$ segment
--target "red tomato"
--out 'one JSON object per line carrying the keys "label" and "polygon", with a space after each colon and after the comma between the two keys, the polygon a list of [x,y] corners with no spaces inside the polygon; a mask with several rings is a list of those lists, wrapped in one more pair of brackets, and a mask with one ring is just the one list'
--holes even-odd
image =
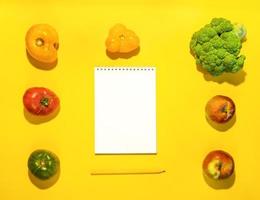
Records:
{"label": "red tomato", "polygon": [[42,87],[34,87],[27,89],[23,97],[23,102],[25,107],[31,114],[38,115],[47,115],[51,113],[56,110],[59,106],[60,102],[58,96],[52,91],[46,88]]}

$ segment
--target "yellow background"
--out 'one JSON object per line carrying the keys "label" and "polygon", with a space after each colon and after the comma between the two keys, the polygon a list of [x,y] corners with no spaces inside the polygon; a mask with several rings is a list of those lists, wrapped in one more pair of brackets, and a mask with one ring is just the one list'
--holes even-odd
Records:
{"label": "yellow background", "polygon": [[[1,29],[0,46],[1,69],[0,76],[1,85],[0,102],[1,107],[0,124],[0,153],[1,157],[0,168],[0,200],[34,199],[43,200],[98,199],[118,200],[149,199],[218,200],[237,199],[256,200],[260,199],[259,173],[260,155],[259,133],[260,89],[259,79],[260,14],[259,16],[260,4],[257,0],[237,1],[220,0],[216,1],[199,0],[193,1],[149,1],[144,0],[120,1],[114,0],[107,2],[100,0],[93,2],[75,0],[71,1],[32,1],[26,0],[22,1],[0,1],[0,25]],[[158,155],[94,156],[94,86],[93,67],[97,65],[157,65],[157,105]],[[248,33],[247,41],[243,45],[242,51],[247,57],[243,71],[233,75],[226,75],[216,79],[205,76],[196,68],[194,59],[189,52],[189,43],[191,34],[210,21],[212,17],[224,17],[236,22],[241,22],[247,27]],[[24,38],[29,27],[36,23],[47,23],[55,27],[59,34],[60,44],[58,65],[50,71],[41,70],[31,65],[26,56]],[[36,125],[31,123],[24,117],[22,99],[24,91],[31,86],[42,86],[50,88],[58,94],[61,100],[61,109],[57,117],[48,122]],[[210,187],[204,180],[201,167],[204,156],[213,149],[223,149],[233,155],[236,166],[236,180],[231,188],[219,190]],[[48,189],[42,190],[31,183],[27,173],[27,159],[31,152],[39,148],[48,149],[56,153],[61,161],[61,173],[58,182]],[[119,21],[137,33],[141,42],[141,49],[138,55],[128,59],[111,59],[106,55],[104,44],[109,28]],[[207,100],[217,94],[227,95],[235,101],[237,108],[236,122],[229,130],[222,132],[215,129],[206,121],[204,109]],[[137,168],[164,168],[167,172],[161,175],[93,176],[89,173],[91,169],[135,169]]]}

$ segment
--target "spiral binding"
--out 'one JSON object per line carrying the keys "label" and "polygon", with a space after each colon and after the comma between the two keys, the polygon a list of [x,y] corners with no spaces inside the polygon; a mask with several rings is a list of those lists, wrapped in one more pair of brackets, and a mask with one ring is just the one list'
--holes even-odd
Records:
{"label": "spiral binding", "polygon": [[139,66],[141,67],[135,66],[136,67],[126,66],[123,67],[119,66],[115,67],[105,66],[99,66],[94,68],[96,69],[94,70],[99,71],[153,71],[157,68],[153,67],[143,66],[145,67]]}

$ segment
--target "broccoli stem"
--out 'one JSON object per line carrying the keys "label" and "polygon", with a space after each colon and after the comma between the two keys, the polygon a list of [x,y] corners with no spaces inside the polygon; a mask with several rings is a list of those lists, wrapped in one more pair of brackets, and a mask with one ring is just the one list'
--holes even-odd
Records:
{"label": "broccoli stem", "polygon": [[246,37],[247,31],[244,25],[242,24],[236,24],[238,23],[234,24],[234,28],[233,30],[238,37],[239,37],[241,41],[244,41]]}

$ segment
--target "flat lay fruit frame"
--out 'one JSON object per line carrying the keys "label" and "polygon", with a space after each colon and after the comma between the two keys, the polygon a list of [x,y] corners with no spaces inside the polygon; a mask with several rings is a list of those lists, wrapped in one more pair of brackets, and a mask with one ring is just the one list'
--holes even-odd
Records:
{"label": "flat lay fruit frame", "polygon": [[[257,150],[257,135],[255,134],[257,127],[253,125],[255,121],[254,117],[257,106],[253,110],[249,110],[243,107],[247,102],[245,97],[253,97],[252,102],[257,102],[258,97],[253,95],[257,88],[257,79],[253,79],[257,73],[256,69],[251,66],[257,61],[252,61],[255,54],[252,48],[257,48],[249,45],[251,40],[259,41],[256,36],[259,30],[252,28],[251,16],[249,11],[245,13],[248,15],[237,17],[236,15],[236,8],[232,7],[233,11],[230,15],[227,11],[215,12],[213,16],[206,15],[200,18],[198,16],[198,21],[192,25],[192,28],[185,29],[180,22],[174,21],[177,27],[181,27],[189,33],[182,35],[177,45],[187,45],[191,34],[198,28],[207,23],[212,17],[219,16],[223,16],[234,21],[243,22],[250,31],[250,38],[243,46],[242,50],[249,59],[246,60],[245,71],[240,72],[239,77],[227,77],[227,81],[223,81],[223,83],[217,83],[223,80],[208,80],[203,74],[196,70],[196,66],[194,66],[194,60],[190,54],[184,55],[182,54],[188,49],[187,46],[183,47],[182,52],[179,57],[175,55],[175,60],[170,62],[167,60],[172,56],[172,52],[178,55],[179,51],[173,49],[170,55],[166,53],[164,57],[158,56],[161,58],[151,58],[151,55],[158,55],[158,51],[152,48],[147,53],[147,49],[145,52],[145,47],[150,45],[142,35],[145,30],[141,28],[138,28],[138,22],[136,26],[136,20],[131,23],[130,17],[126,20],[121,20],[127,25],[137,32],[141,39],[141,49],[139,55],[135,56],[128,60],[112,60],[104,55],[104,46],[102,46],[108,30],[115,22],[114,21],[107,24],[103,31],[104,35],[100,37],[100,41],[95,41],[95,43],[100,43],[101,54],[96,52],[97,55],[97,61],[100,56],[102,61],[111,65],[120,64],[129,65],[133,65],[137,63],[144,62],[149,58],[150,62],[157,63],[159,71],[158,78],[162,77],[160,83],[160,87],[164,86],[166,90],[162,89],[157,91],[161,91],[161,95],[157,98],[167,104],[164,106],[159,103],[161,111],[157,114],[164,117],[163,113],[171,113],[175,109],[176,114],[170,114],[163,122],[159,120],[159,140],[161,137],[160,148],[160,153],[155,157],[152,156],[148,158],[140,156],[136,156],[124,158],[117,158],[112,156],[108,158],[96,157],[90,157],[91,162],[85,161],[81,161],[82,163],[80,172],[77,172],[80,176],[83,169],[96,168],[102,163],[108,165],[109,168],[119,167],[131,167],[136,168],[139,166],[159,166],[164,162],[164,167],[169,168],[169,172],[161,177],[149,177],[157,183],[164,180],[164,182],[161,182],[164,187],[159,188],[160,191],[150,193],[146,192],[146,186],[143,190],[135,188],[138,194],[159,196],[161,192],[170,187],[179,188],[179,190],[183,190],[180,185],[177,186],[169,177],[177,179],[179,184],[185,181],[185,184],[195,196],[209,197],[214,194],[214,196],[221,197],[225,194],[234,195],[235,197],[235,192],[241,195],[248,195],[253,199],[257,199],[256,186],[252,185],[257,178],[257,174],[243,174],[245,168],[243,163],[248,163],[253,172],[256,164],[258,155]],[[74,59],[68,57],[69,54],[68,47],[63,46],[63,52],[59,54],[59,64],[53,69],[47,72],[43,72],[30,66],[24,52],[24,45],[21,40],[21,44],[17,47],[22,52],[17,55],[15,60],[9,59],[8,63],[4,58],[4,64],[7,66],[14,66],[16,70],[16,73],[12,73],[13,77],[4,76],[0,78],[8,83],[12,83],[8,89],[14,91],[18,91],[19,95],[13,94],[13,100],[11,99],[3,98],[7,105],[17,105],[17,103],[26,88],[35,84],[45,86],[54,90],[60,95],[62,102],[61,110],[58,117],[42,126],[37,126],[39,125],[29,123],[26,119],[20,119],[20,112],[18,117],[17,111],[22,105],[15,107],[9,107],[9,112],[5,112],[7,116],[3,120],[4,124],[3,131],[3,135],[6,144],[1,146],[6,147],[16,146],[25,147],[25,149],[21,150],[21,154],[14,149],[8,153],[8,157],[11,155],[16,158],[18,158],[15,162],[20,166],[24,165],[26,159],[27,160],[28,156],[33,149],[38,148],[38,146],[52,149],[63,158],[62,161],[65,162],[61,173],[66,173],[61,176],[59,182],[45,193],[49,195],[53,198],[59,193],[59,189],[62,190],[67,185],[69,180],[75,180],[77,186],[71,191],[79,191],[79,198],[90,196],[95,194],[101,198],[102,194],[97,194],[92,190],[89,194],[83,190],[83,185],[85,188],[85,184],[93,189],[98,188],[97,186],[100,181],[95,180],[84,173],[83,177],[90,179],[92,183],[83,183],[82,179],[69,174],[71,166],[67,165],[69,161],[84,160],[84,156],[91,155],[92,151],[91,137],[85,135],[91,135],[86,125],[85,120],[81,120],[82,116],[88,115],[86,111],[76,110],[63,105],[70,105],[70,99],[64,97],[69,97],[73,94],[80,99],[79,97],[84,99],[79,100],[80,105],[87,104],[82,107],[84,107],[91,111],[90,101],[85,93],[82,98],[81,95],[80,90],[85,88],[82,85],[87,83],[91,86],[91,76],[85,74],[91,74],[91,69],[87,69],[87,65],[93,66],[97,62],[94,55],[93,58],[94,61],[88,61],[89,63],[85,65],[85,59],[76,61],[76,65],[72,62]],[[236,180],[234,185],[229,189],[219,193],[206,185],[204,185],[205,183],[201,178],[201,162],[206,153],[216,148],[223,149],[232,154],[235,159],[237,169],[240,173],[236,173]],[[219,133],[219,130],[215,130],[209,125],[205,119],[204,107],[207,101],[216,94],[224,94],[232,98],[236,104],[237,108],[237,118],[234,126],[231,127],[227,132]],[[184,144],[184,140],[188,147],[182,151],[186,157],[190,158],[186,165],[182,166],[181,171],[189,171],[188,163],[194,163],[195,165],[192,165],[198,170],[197,174],[193,172],[189,173],[185,175],[180,175],[173,172],[179,167],[177,166],[173,166],[177,158],[181,159],[176,152],[180,152],[179,147]],[[19,183],[23,183],[23,184],[27,192],[17,192],[24,197],[28,197],[34,193],[35,194],[39,193],[35,189],[28,189],[31,185],[30,181],[26,182],[25,177],[15,173],[15,176],[10,173],[8,177],[6,174],[2,181],[10,183],[11,180],[15,180]],[[191,113],[189,117],[182,115],[179,109],[169,101],[173,98],[170,91],[174,94],[174,91],[180,95],[187,97],[187,100],[179,102],[179,105],[185,105],[186,112],[188,108],[196,113]],[[39,21],[39,20],[32,20],[24,23],[20,30],[15,34],[13,38],[17,38],[17,34],[24,38],[24,34],[30,25]],[[70,131],[75,133],[75,127],[82,127],[80,128],[76,128],[79,133],[79,137],[83,139],[88,137],[88,140],[84,140],[84,143],[78,142],[79,138],[72,139],[71,137],[66,136]],[[48,23],[53,24],[58,31],[61,35],[58,21],[52,20],[50,15]],[[72,156],[69,152],[68,146],[72,144],[74,140],[74,151],[80,153]],[[15,193],[5,192],[4,195],[5,199],[15,199]],[[161,18],[166,17],[167,10],[166,7],[159,8]],[[119,178],[126,186],[130,186],[130,181],[128,184],[127,181],[132,179],[130,177],[124,178]],[[196,8],[205,11],[210,8],[203,4],[198,4]],[[194,102],[192,104],[201,105],[194,109],[188,106],[187,105],[191,98]],[[179,63],[187,64],[184,69],[176,69],[174,63],[178,64]],[[117,182],[113,182],[112,178],[106,178],[102,179],[102,185],[106,183],[106,181],[112,181],[112,185],[116,186]],[[201,194],[190,188],[190,185],[194,180],[196,185],[197,190],[201,191]],[[194,141],[194,135],[196,135],[196,139],[203,147],[198,147],[192,143],[192,137]],[[2,54],[11,59],[11,52],[10,47]],[[165,141],[164,137],[173,132],[172,141]],[[183,121],[194,127],[197,127],[195,132],[195,130],[184,127]],[[192,98],[199,95],[193,95],[193,93],[197,87],[200,95],[200,99]],[[167,25],[170,33],[174,36],[178,36],[174,29],[169,29],[172,26]],[[127,188],[119,187],[120,189],[119,194],[128,193]],[[172,121],[180,122],[182,126],[174,124],[176,127],[167,124]],[[74,58],[84,56],[86,52],[79,52],[79,55],[72,54]],[[188,12],[181,14],[179,13],[175,15],[189,18]],[[178,82],[182,82],[182,79],[189,81],[181,86],[176,86]],[[186,119],[191,117],[192,118],[200,118],[200,120],[192,122]],[[241,187],[245,185],[248,181],[250,183],[247,190],[243,190]],[[194,158],[189,157],[189,151],[192,155],[192,150],[196,151],[198,155],[193,155]],[[79,79],[78,81],[70,76],[71,74],[76,73]],[[5,184],[1,184],[4,185],[5,191],[12,191],[12,189]],[[134,177],[145,183],[146,183],[147,178]],[[13,127],[7,125],[12,123],[17,120],[17,126]],[[185,134],[188,137],[180,136],[176,136],[176,132]],[[244,7],[245,10],[249,9],[252,13],[254,11],[253,7]],[[179,77],[172,72],[185,74],[183,77]],[[130,163],[126,166],[121,163],[121,166],[118,160]],[[85,34],[89,34],[87,30],[85,30],[80,39],[84,38]],[[10,19],[20,21],[14,14]],[[73,90],[77,86],[82,88],[77,92]],[[244,72],[248,75],[243,77],[247,81],[241,81]],[[181,11],[182,4],[175,4]],[[161,48],[172,49],[165,44],[165,46],[161,46]],[[92,6],[97,9],[99,7],[105,8],[105,4],[103,7],[99,5],[96,6]],[[6,8],[10,10],[11,5],[5,4]],[[186,56],[187,61],[183,62],[181,58]],[[4,70],[4,74],[10,70],[14,70],[9,68]],[[188,174],[190,174],[190,177],[195,177],[192,181],[188,178]],[[18,130],[23,130],[22,136],[20,136],[21,132],[18,135]],[[75,119],[70,118],[72,113],[76,116]],[[171,197],[172,193],[168,192],[166,196]],[[191,8],[185,4],[183,5],[186,9]],[[103,190],[108,191],[109,185],[107,189],[103,186],[102,187]],[[45,138],[39,137],[45,132]],[[169,34],[165,33],[167,38],[171,38]],[[152,11],[146,8],[147,14]],[[174,190],[178,197],[179,191]],[[68,39],[65,40],[66,33],[62,40],[68,41]],[[63,72],[63,77],[59,77],[61,72]],[[165,127],[171,127],[168,132]],[[170,73],[170,76],[166,75],[166,71]],[[91,92],[91,88],[89,86],[87,90]],[[76,66],[73,70],[70,65]],[[73,86],[72,83],[68,80],[74,80]],[[91,122],[90,115],[89,116],[88,122]],[[185,164],[185,159],[180,160]],[[188,199],[188,194],[183,197]],[[84,77],[88,76],[88,82]],[[68,196],[73,192],[67,192]],[[170,41],[176,42],[175,38]],[[159,43],[154,45],[158,48]],[[241,133],[247,132],[246,136]],[[241,162],[241,160],[245,157],[244,162]],[[7,162],[9,158],[4,157]],[[69,9],[66,6],[62,9]],[[58,7],[58,3],[53,5]],[[164,44],[164,39],[160,44]],[[90,42],[90,46],[95,44]],[[199,84],[195,87],[195,82]],[[63,89],[65,83],[66,90]],[[144,163],[149,161],[149,165]],[[148,39],[152,36],[147,35]],[[11,163],[9,159],[10,167],[11,170]],[[182,40],[181,38],[186,38],[188,39]],[[168,159],[163,157],[167,155]],[[134,195],[129,195],[130,197],[134,197]],[[210,11],[214,12],[215,8]],[[62,81],[61,85],[58,80]],[[248,116],[252,116],[249,120]],[[82,128],[85,130],[83,134]],[[243,150],[239,148],[243,146]],[[187,180],[189,180],[188,186],[187,184]],[[148,186],[153,187],[149,183]],[[187,84],[190,88],[187,89]],[[169,99],[165,100],[166,96]],[[202,90],[204,93],[200,94]],[[145,7],[140,6],[141,8],[145,8]],[[28,19],[30,14],[27,15]],[[158,19],[158,25],[160,24]],[[4,41],[3,44],[7,44]],[[43,73],[45,75],[39,75]],[[30,141],[30,144],[26,144]],[[252,49],[251,51],[247,48]],[[66,49],[67,51],[67,57],[66,54]],[[36,145],[32,148],[35,143]],[[197,164],[198,168],[195,167]],[[195,8],[196,6],[192,4]],[[75,7],[79,9],[76,5]],[[11,40],[11,45],[13,44]],[[63,82],[62,80],[67,80]],[[245,113],[244,115],[240,113]],[[60,129],[61,131],[56,131]],[[37,132],[39,133],[37,137]],[[80,143],[82,147],[78,144]]]}

